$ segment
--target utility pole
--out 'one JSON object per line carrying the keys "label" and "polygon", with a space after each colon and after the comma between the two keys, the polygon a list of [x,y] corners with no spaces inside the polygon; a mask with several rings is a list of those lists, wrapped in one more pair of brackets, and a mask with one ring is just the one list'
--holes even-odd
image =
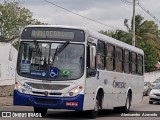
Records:
{"label": "utility pole", "polygon": [[132,28],[132,45],[135,46],[135,4],[136,0],[133,0],[133,21],[132,25],[133,23]]}

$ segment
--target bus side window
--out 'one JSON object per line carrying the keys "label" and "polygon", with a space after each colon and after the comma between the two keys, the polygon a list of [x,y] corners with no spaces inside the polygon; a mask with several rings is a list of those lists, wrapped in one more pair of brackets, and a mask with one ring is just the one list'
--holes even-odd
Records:
{"label": "bus side window", "polygon": [[137,54],[133,52],[131,52],[131,73],[133,74],[137,74]]}
{"label": "bus side window", "polygon": [[100,69],[105,69],[105,42],[101,41],[98,41],[97,50],[97,68]]}
{"label": "bus side window", "polygon": [[90,46],[88,44],[87,49],[87,57],[86,55],[87,59],[87,68],[90,68]]}
{"label": "bus side window", "polygon": [[124,50],[124,72],[129,74],[130,72],[130,52],[128,50]]}
{"label": "bus side window", "polygon": [[138,55],[137,61],[138,67],[138,75],[143,75],[143,56],[139,54]]}
{"label": "bus side window", "polygon": [[123,49],[119,47],[116,47],[116,71],[119,72],[123,72]]}
{"label": "bus side window", "polygon": [[88,45],[87,48],[87,77],[91,76],[95,76],[96,74],[96,47],[93,45]]}
{"label": "bus side window", "polygon": [[107,50],[106,48],[107,53],[106,56],[107,54],[106,59],[106,69],[110,71],[114,71],[115,69],[115,46],[111,44],[107,43],[106,46]]}

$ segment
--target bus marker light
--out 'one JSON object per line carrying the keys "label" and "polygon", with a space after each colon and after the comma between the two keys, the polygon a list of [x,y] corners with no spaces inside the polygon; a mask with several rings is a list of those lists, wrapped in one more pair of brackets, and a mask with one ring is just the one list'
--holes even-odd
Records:
{"label": "bus marker light", "polygon": [[66,106],[76,106],[77,107],[78,106],[78,102],[66,102]]}

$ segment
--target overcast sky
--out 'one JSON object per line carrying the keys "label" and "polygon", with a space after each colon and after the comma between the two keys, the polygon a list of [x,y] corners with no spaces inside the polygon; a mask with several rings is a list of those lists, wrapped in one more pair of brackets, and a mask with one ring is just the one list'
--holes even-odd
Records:
{"label": "overcast sky", "polygon": [[[67,9],[72,11],[89,18],[93,19],[102,23],[122,29],[126,30],[125,29],[123,22],[125,18],[129,19],[129,21],[131,20],[133,7],[123,2],[121,2],[125,0],[47,0],[61,6]],[[48,3],[43,0],[18,0],[20,1],[22,6],[27,8],[33,13],[33,17],[43,22],[51,24],[69,25],[76,26],[81,26],[93,29],[97,31],[102,30],[106,30],[111,29],[115,30],[115,29],[96,23],[85,19],[68,12],[62,9],[52,5]],[[141,4],[160,20],[160,0],[139,0]],[[154,20],[138,6],[136,6],[136,14],[141,14],[145,19]],[[134,0],[126,0],[131,2]],[[0,0],[2,4],[2,2],[4,0]]]}

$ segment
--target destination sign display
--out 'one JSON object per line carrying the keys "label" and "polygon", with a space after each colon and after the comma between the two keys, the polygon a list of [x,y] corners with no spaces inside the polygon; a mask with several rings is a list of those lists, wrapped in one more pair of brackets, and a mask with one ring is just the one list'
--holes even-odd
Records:
{"label": "destination sign display", "polygon": [[80,42],[84,42],[85,40],[85,34],[83,30],[75,29],[67,28],[63,28],[47,27],[29,27],[25,28],[22,32],[21,36],[21,40],[46,40],[63,41],[69,41]]}
{"label": "destination sign display", "polygon": [[70,32],[58,31],[52,31],[38,30],[32,30],[31,36],[35,38],[56,38],[65,39],[69,39],[73,40],[74,38],[74,32]]}

